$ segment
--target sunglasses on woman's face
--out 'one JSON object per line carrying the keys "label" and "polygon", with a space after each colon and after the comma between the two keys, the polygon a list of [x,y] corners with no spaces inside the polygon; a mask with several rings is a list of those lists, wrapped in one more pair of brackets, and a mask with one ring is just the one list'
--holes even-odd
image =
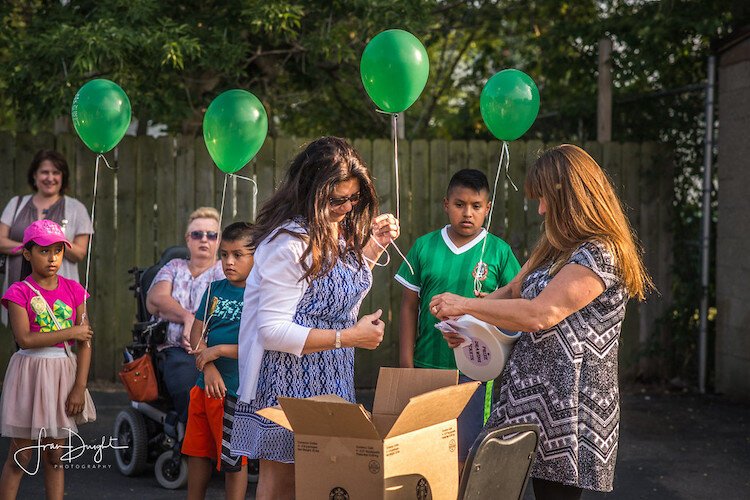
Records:
{"label": "sunglasses on woman's face", "polygon": [[330,206],[336,208],[342,206],[349,201],[352,205],[356,205],[360,201],[361,197],[361,193],[356,193],[347,197],[335,198],[331,197],[329,200]]}
{"label": "sunglasses on woman's face", "polygon": [[190,231],[189,236],[194,240],[201,240],[205,236],[208,240],[213,241],[217,240],[218,236],[218,233],[214,231]]}

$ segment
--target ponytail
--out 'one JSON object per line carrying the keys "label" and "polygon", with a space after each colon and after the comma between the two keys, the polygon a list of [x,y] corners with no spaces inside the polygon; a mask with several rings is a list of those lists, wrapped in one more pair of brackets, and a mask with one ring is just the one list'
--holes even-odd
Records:
{"label": "ponytail", "polygon": [[[29,277],[32,273],[32,269],[30,261],[21,255],[22,261],[19,281],[22,281]],[[24,249],[30,251],[37,244],[30,240],[24,247]]]}

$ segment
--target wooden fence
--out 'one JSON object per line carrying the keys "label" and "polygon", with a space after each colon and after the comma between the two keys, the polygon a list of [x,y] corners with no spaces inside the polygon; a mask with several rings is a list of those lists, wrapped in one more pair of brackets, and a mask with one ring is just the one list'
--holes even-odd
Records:
{"label": "wooden fence", "polygon": [[[92,300],[90,304],[95,330],[92,378],[114,380],[122,359],[122,347],[130,341],[135,309],[128,268],[154,264],[163,248],[182,242],[187,215],[197,206],[219,206],[225,176],[212,163],[202,140],[178,136],[155,139],[148,137],[126,137],[115,151],[106,155],[115,170],[100,167],[91,280]],[[648,363],[639,355],[656,335],[667,346],[669,333],[660,329],[658,320],[670,302],[672,239],[670,231],[670,212],[673,198],[671,157],[668,150],[654,143],[591,143],[583,146],[599,162],[613,180],[646,251],[646,263],[662,294],[642,305],[631,302],[624,327],[621,348],[621,370],[625,377],[649,370],[655,363]],[[399,142],[402,235],[397,244],[406,253],[418,236],[447,224],[441,203],[451,174],[465,166],[485,171],[492,182],[500,149],[499,142],[471,141],[417,140]],[[13,195],[30,192],[25,175],[32,156],[40,148],[58,149],[68,159],[72,173],[68,193],[91,207],[95,157],[74,135],[29,135],[0,133],[0,203],[4,206]],[[225,225],[235,220],[250,220],[281,179],[289,161],[305,141],[292,138],[268,139],[254,161],[238,173],[258,179],[259,197],[254,201],[250,183],[237,179],[229,179],[224,216]],[[378,350],[357,352],[356,381],[359,387],[373,387],[379,366],[397,366],[398,354],[398,314],[402,287],[392,279],[401,259],[392,251],[391,265],[374,270],[374,287],[361,306],[363,315],[382,307],[387,326],[385,340]],[[521,263],[541,231],[536,202],[525,202],[522,192],[513,192],[502,177],[493,216],[492,231],[507,240]],[[391,141],[358,139],[353,143],[372,170],[383,211],[394,211],[395,185]],[[510,174],[519,188],[523,184],[525,169],[547,145],[537,141],[510,143]],[[4,367],[15,346],[10,331],[3,328],[0,332],[0,366]]]}

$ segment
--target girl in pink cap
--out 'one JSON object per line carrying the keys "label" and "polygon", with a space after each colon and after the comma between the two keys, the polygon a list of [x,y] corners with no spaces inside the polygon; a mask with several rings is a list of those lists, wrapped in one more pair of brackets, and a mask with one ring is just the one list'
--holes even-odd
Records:
{"label": "girl in pink cap", "polygon": [[[94,334],[84,316],[84,301],[88,294],[79,283],[58,275],[66,248],[71,246],[59,225],[52,221],[44,219],[32,223],[24,232],[22,251],[24,259],[21,280],[11,285],[0,301],[8,311],[12,330],[19,349],[10,359],[5,376],[0,404],[0,433],[12,440],[0,481],[3,498],[15,498],[24,473],[36,473],[39,466],[30,460],[39,449],[42,456],[47,498],[64,498],[64,471],[61,460],[69,429],[77,433],[75,418],[84,408],[88,373],[91,360],[90,340]],[[77,358],[69,349],[77,341]]]}

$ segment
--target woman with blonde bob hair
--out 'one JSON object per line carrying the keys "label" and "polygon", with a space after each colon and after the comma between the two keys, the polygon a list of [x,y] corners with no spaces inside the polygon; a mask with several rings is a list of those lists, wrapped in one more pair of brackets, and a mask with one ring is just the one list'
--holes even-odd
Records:
{"label": "woman with blonde bob hair", "polygon": [[[516,423],[534,423],[539,425],[541,434],[536,460],[531,472],[536,499],[579,499],[583,489],[612,491],[619,430],[618,344],[627,301],[632,297],[642,301],[653,284],[642,262],[641,251],[611,183],[597,163],[581,147],[565,144],[544,152],[529,170],[525,183],[525,197],[539,200],[539,214],[544,216],[544,231],[520,273],[511,283],[482,299],[470,299],[446,293],[434,297],[430,306],[439,319],[469,314],[504,329],[525,332],[517,342],[504,371],[499,399],[487,424],[487,428]],[[455,334],[445,334],[446,341],[454,348],[461,343]]]}
{"label": "woman with blonde bob hair", "polygon": [[199,373],[196,366],[189,339],[190,333],[201,298],[209,283],[225,278],[221,263],[217,258],[217,252],[220,236],[220,213],[214,207],[199,207],[189,215],[184,237],[189,253],[189,259],[176,258],[169,261],[156,274],[147,293],[146,304],[148,311],[157,318],[168,322],[165,342],[156,347],[165,361],[158,365],[167,390],[174,404],[180,421],[186,423],[188,418],[189,396]]}

